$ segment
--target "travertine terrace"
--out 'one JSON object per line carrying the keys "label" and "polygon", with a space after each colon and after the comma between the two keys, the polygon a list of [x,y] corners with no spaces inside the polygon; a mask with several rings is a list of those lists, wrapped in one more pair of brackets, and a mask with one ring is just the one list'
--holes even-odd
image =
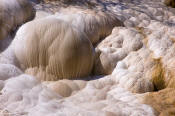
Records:
{"label": "travertine terrace", "polygon": [[175,8],[175,4],[174,0],[0,0],[0,116],[175,116]]}

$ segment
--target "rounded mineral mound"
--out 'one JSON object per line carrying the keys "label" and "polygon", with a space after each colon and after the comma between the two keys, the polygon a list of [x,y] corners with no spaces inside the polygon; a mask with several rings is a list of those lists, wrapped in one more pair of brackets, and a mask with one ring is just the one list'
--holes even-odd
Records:
{"label": "rounded mineral mound", "polygon": [[17,33],[15,39],[12,44],[14,45],[15,55],[20,64],[20,68],[24,70],[27,73],[34,75],[42,80],[56,80],[65,78],[69,79],[88,76],[91,72],[93,64],[94,54],[93,48],[91,43],[85,34],[76,28],[62,20],[52,17],[49,17],[37,20],[27,23],[20,28]]}

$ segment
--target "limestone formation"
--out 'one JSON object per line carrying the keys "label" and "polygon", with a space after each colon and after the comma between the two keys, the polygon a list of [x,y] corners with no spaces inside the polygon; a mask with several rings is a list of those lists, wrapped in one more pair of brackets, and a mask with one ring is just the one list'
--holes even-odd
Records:
{"label": "limestone formation", "polygon": [[[107,37],[102,41],[98,44],[96,51],[98,54],[100,51],[99,58],[100,59],[96,59],[95,69],[95,74],[111,74],[116,66],[118,61],[122,60],[123,59],[131,52],[139,50],[143,45],[142,41],[143,37],[137,30],[133,29],[128,29],[124,27],[115,27],[112,32],[112,34]],[[126,34],[127,32],[127,36]]]}
{"label": "limestone formation", "polygon": [[[5,39],[4,44],[1,42],[3,50],[0,54],[0,115],[11,115],[18,116],[22,115],[35,116],[50,116],[54,115],[63,116],[152,116],[170,116],[175,114],[175,21],[175,12],[174,8],[166,6],[161,0],[53,0],[45,0],[38,4],[32,3],[37,12],[35,19],[21,26],[17,32],[15,38],[11,38],[10,31],[8,33],[10,39]],[[14,9],[14,13],[19,19],[23,19],[17,14],[22,14],[23,10],[16,12],[17,7],[13,7],[17,0],[2,0],[8,6],[9,10]],[[8,17],[6,22],[11,24],[12,18]],[[170,1],[169,5],[174,5]],[[124,23],[125,27],[121,27]],[[6,27],[1,28],[6,29]]]}
{"label": "limestone formation", "polygon": [[102,11],[88,9],[84,9],[75,7],[67,7],[69,8],[65,8],[61,9],[58,13],[56,13],[57,18],[62,19],[70,23],[86,33],[90,41],[94,44],[98,43],[101,40],[99,39],[103,39],[112,32],[113,27],[118,26],[123,26],[123,23],[119,20],[115,14],[107,11],[102,12]]}
{"label": "limestone formation", "polygon": [[55,92],[64,97],[68,97],[74,94],[85,87],[86,85],[86,81],[80,80],[72,80],[74,81],[70,80],[62,80],[58,81],[50,81],[46,82],[48,81],[44,82],[44,83],[46,86]]}
{"label": "limestone formation", "polygon": [[92,45],[85,34],[72,25],[54,17],[46,17],[46,18],[35,20],[24,25],[19,29],[13,42],[12,41],[12,46],[14,46],[15,55],[20,65],[20,68],[29,74],[33,75],[37,77],[41,80],[46,80],[51,81],[61,79],[71,79],[80,77],[84,77],[88,76],[91,72],[93,64],[94,57],[94,53]]}
{"label": "limestone formation", "polygon": [[156,92],[146,93],[143,100],[143,103],[145,103],[152,106],[157,112],[158,115],[161,116],[174,116],[175,114],[175,109],[174,111],[175,105],[174,107],[175,103],[175,98],[174,93],[175,95],[175,89],[169,88],[162,90],[158,92]]}
{"label": "limestone formation", "polygon": [[[8,79],[2,90],[2,95],[0,95],[0,109],[6,107],[11,114],[16,115],[14,114],[23,115],[21,114],[30,115],[40,115],[44,116],[55,115],[68,115],[75,116],[79,115],[88,116],[90,115],[95,116],[102,116],[119,115],[123,116],[124,115],[128,116],[133,115],[150,116],[154,116],[154,110],[150,106],[143,104],[139,103],[136,95],[123,89],[124,88],[117,87],[117,85],[109,75],[100,79],[86,82],[75,80],[68,80],[67,82],[63,79],[58,87],[57,85],[60,82],[48,82],[43,84],[36,80],[36,78],[29,75],[24,74],[14,78]],[[55,83],[58,88],[54,92],[52,87],[51,89],[49,84]],[[70,89],[75,90],[70,94]],[[63,95],[70,95],[69,98]],[[48,89],[46,86],[43,85],[48,85]],[[55,92],[59,93],[61,94],[56,94]],[[68,91],[61,91],[66,90]]]}

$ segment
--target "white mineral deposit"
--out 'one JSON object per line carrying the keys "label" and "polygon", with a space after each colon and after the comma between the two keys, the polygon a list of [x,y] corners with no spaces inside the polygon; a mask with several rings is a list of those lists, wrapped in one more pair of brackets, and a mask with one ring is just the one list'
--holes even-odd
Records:
{"label": "white mineral deposit", "polygon": [[175,116],[175,7],[175,0],[0,0],[0,116]]}

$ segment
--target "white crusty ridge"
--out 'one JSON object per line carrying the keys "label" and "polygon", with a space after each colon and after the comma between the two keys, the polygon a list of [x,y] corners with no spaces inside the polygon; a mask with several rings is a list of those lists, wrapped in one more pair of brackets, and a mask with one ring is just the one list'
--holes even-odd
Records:
{"label": "white crusty ridge", "polygon": [[98,80],[93,81],[89,81],[81,88],[78,84],[78,80],[72,81],[72,80],[67,83],[66,81],[61,81],[72,89],[76,87],[74,86],[78,86],[82,89],[76,92],[75,88],[71,96],[67,97],[66,96],[62,97],[61,95],[57,94],[36,80],[36,78],[29,75],[21,75],[14,78],[7,80],[5,85],[2,90],[2,94],[0,97],[0,109],[5,107],[9,113],[18,115],[39,116],[39,115],[46,116],[56,115],[69,116],[75,116],[79,115],[88,116],[109,116],[113,115],[128,116],[133,116],[137,115],[144,116],[154,116],[154,110],[149,106],[144,104],[140,104],[138,100],[137,101],[137,96],[123,89],[124,88],[117,87],[117,85],[110,76],[104,77]]}

